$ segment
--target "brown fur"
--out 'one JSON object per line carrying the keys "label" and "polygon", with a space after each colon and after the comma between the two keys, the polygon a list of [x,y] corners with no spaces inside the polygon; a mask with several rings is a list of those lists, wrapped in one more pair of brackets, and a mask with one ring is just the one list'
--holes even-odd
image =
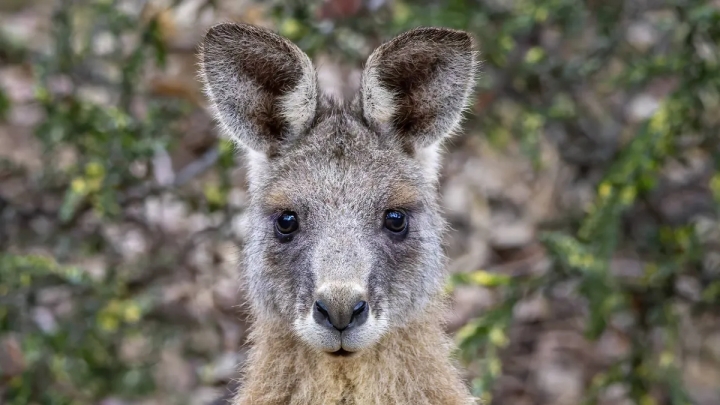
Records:
{"label": "brown fur", "polygon": [[292,404],[335,404],[352,405],[375,404],[415,405],[428,404],[474,404],[449,357],[452,344],[438,324],[439,313],[430,310],[424,318],[389,333],[373,348],[358,353],[348,358],[342,357],[336,358],[312,350],[289,334],[277,332],[284,330],[281,325],[258,324],[250,335],[253,348],[248,361],[251,366],[241,381],[243,388],[235,398],[234,405],[261,404],[271,405]]}
{"label": "brown fur", "polygon": [[[316,74],[308,57],[291,42],[267,30],[243,24],[223,24],[212,28],[202,44],[201,75],[211,108],[225,133],[247,152],[251,200],[246,215],[247,234],[242,275],[254,319],[250,353],[236,405],[307,404],[349,405],[380,404],[469,404],[475,402],[450,359],[452,346],[440,325],[445,264],[441,244],[444,226],[436,196],[438,158],[441,142],[457,130],[472,89],[476,67],[472,38],[464,32],[440,28],[421,28],[407,32],[378,48],[367,60],[358,96],[349,103],[335,101],[319,95]],[[277,232],[276,221],[291,210],[299,225],[289,236]],[[385,223],[388,211],[404,212],[406,228],[399,234]],[[333,321],[359,319],[353,327],[338,327]],[[364,308],[362,317],[355,318],[356,308]]]}

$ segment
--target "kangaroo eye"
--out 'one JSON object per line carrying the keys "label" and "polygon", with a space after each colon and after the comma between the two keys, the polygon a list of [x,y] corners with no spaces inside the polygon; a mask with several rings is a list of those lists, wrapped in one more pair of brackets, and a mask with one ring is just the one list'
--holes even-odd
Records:
{"label": "kangaroo eye", "polygon": [[407,219],[406,214],[402,212],[397,210],[390,210],[385,213],[384,226],[386,229],[394,233],[403,233],[407,228]]}
{"label": "kangaroo eye", "polygon": [[277,232],[282,235],[287,235],[291,234],[296,231],[299,227],[296,213],[289,211],[285,211],[277,218],[275,226]]}

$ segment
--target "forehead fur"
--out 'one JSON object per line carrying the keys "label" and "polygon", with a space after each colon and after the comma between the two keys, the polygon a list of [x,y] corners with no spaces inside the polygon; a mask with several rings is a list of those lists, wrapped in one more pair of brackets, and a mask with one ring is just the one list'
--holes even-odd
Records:
{"label": "forehead fur", "polygon": [[[328,207],[351,206],[356,209],[371,208],[381,209],[402,208],[411,208],[420,204],[429,196],[425,191],[427,180],[422,174],[422,167],[404,150],[400,141],[391,137],[381,137],[367,127],[356,108],[349,105],[338,105],[326,99],[314,125],[307,135],[285,145],[267,167],[267,183],[257,192],[262,195],[259,201],[267,211],[276,211],[287,209],[299,209],[310,204],[317,203]],[[370,203],[377,207],[367,207]]]}

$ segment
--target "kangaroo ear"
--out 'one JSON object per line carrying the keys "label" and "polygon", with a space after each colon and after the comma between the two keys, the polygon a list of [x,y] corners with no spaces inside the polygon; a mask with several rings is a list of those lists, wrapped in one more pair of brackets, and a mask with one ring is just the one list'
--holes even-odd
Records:
{"label": "kangaroo ear", "polygon": [[472,37],[466,32],[442,28],[419,28],[407,32],[380,46],[369,57],[362,77],[360,98],[365,120],[379,131],[397,136],[413,149],[428,148],[453,132],[459,126],[463,110],[467,105],[474,84],[477,65]]}
{"label": "kangaroo ear", "polygon": [[308,129],[315,115],[317,103],[317,82],[316,73],[308,56],[290,41],[266,29],[250,25],[229,23],[215,26],[209,30],[202,43],[200,72],[211,107],[225,134],[242,146],[267,155],[273,155],[282,141],[299,135]]}

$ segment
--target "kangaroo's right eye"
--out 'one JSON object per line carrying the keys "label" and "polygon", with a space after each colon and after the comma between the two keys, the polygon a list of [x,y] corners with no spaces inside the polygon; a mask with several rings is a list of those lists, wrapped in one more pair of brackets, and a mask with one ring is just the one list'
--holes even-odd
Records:
{"label": "kangaroo's right eye", "polygon": [[299,226],[296,213],[289,211],[284,211],[277,219],[275,224],[275,228],[278,234],[282,236],[287,236],[293,233],[298,230]]}
{"label": "kangaroo's right eye", "polygon": [[407,229],[407,217],[404,212],[397,210],[390,210],[386,212],[384,222],[384,227],[388,230],[396,234],[400,234],[404,233]]}

